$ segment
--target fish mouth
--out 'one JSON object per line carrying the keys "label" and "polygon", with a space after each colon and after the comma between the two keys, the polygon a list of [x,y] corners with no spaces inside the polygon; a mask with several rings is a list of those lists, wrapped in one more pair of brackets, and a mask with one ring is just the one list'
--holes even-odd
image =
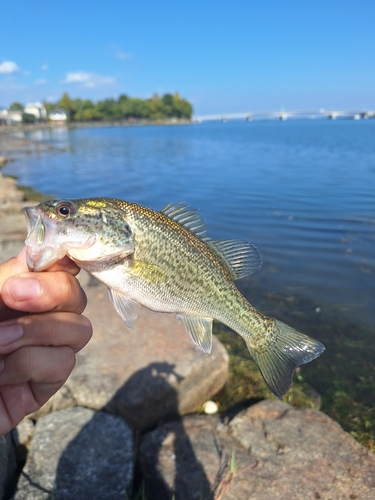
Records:
{"label": "fish mouth", "polygon": [[37,207],[26,207],[22,209],[26,218],[28,235],[25,241],[26,249],[26,261],[30,271],[42,271],[65,255],[60,256],[54,241],[55,237],[58,233],[59,229],[59,224],[45,216]]}

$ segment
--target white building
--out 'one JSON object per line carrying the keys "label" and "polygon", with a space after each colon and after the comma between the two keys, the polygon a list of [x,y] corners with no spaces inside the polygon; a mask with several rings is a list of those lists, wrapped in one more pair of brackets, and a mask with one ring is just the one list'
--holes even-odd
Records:
{"label": "white building", "polygon": [[54,123],[58,124],[66,123],[68,116],[67,112],[64,109],[60,108],[56,108],[50,112],[49,115],[49,120]]}
{"label": "white building", "polygon": [[1,121],[3,121],[8,125],[16,123],[22,123],[22,117],[23,111],[3,109],[0,112]]}
{"label": "white building", "polygon": [[44,106],[44,105],[39,102],[36,102],[32,103],[27,103],[24,109],[24,113],[34,115],[37,120],[46,120],[47,118],[47,112]]}

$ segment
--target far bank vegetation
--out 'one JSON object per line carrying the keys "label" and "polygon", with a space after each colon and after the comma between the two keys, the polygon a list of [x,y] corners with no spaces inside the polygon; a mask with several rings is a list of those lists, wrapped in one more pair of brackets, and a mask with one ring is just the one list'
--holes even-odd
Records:
{"label": "far bank vegetation", "polygon": [[68,121],[73,122],[102,121],[120,121],[124,120],[131,121],[141,120],[158,121],[171,119],[182,120],[190,120],[192,115],[192,105],[186,100],[180,97],[179,93],[171,94],[166,94],[160,97],[156,94],[149,99],[133,98],[121,94],[118,99],[106,99],[95,103],[88,99],[71,99],[67,93],[64,93],[61,99],[56,103],[44,103],[47,113],[56,108],[61,108],[68,112]]}

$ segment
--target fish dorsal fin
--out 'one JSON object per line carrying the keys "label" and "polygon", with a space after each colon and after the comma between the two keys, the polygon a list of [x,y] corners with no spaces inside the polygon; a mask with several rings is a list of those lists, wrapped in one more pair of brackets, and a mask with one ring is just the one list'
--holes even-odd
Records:
{"label": "fish dorsal fin", "polygon": [[125,323],[129,328],[132,328],[137,318],[139,312],[140,304],[121,293],[112,289],[108,288],[110,300],[114,306],[117,312],[121,317]]}
{"label": "fish dorsal fin", "polygon": [[253,244],[247,242],[236,240],[220,240],[218,241],[211,241],[208,243],[212,250],[224,261],[232,276],[233,280],[239,279],[253,273],[261,268],[263,263],[259,252]]}
{"label": "fish dorsal fin", "polygon": [[204,352],[208,354],[211,352],[212,346],[212,318],[197,318],[183,315],[179,314],[177,316],[178,320],[183,322],[185,329],[190,336],[195,345],[196,345]]}
{"label": "fish dorsal fin", "polygon": [[177,204],[173,203],[169,204],[161,210],[161,214],[162,213],[179,224],[184,227],[197,236],[206,241],[208,241],[208,238],[204,236],[206,231],[204,220],[201,216],[198,210],[192,209],[188,206],[182,202]]}

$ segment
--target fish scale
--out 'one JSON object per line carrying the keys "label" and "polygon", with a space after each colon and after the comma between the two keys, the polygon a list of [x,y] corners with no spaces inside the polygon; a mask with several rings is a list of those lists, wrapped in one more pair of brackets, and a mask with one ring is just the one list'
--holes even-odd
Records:
{"label": "fish scale", "polygon": [[314,359],[323,352],[324,347],[320,342],[297,331],[278,320],[264,316],[247,301],[234,285],[234,281],[259,269],[262,262],[258,250],[250,243],[234,240],[214,242],[206,238],[204,224],[199,213],[182,204],[169,204],[160,212],[130,202],[108,198],[88,198],[73,200],[49,200],[25,209],[28,223],[27,258],[30,270],[41,271],[66,255],[107,285],[113,305],[129,327],[133,327],[141,305],[158,312],[176,313],[195,344],[205,352],[210,353],[212,344],[212,324],[213,318],[227,325],[244,339],[250,353],[260,370],[269,388],[276,396],[281,397],[289,388],[295,368]]}

